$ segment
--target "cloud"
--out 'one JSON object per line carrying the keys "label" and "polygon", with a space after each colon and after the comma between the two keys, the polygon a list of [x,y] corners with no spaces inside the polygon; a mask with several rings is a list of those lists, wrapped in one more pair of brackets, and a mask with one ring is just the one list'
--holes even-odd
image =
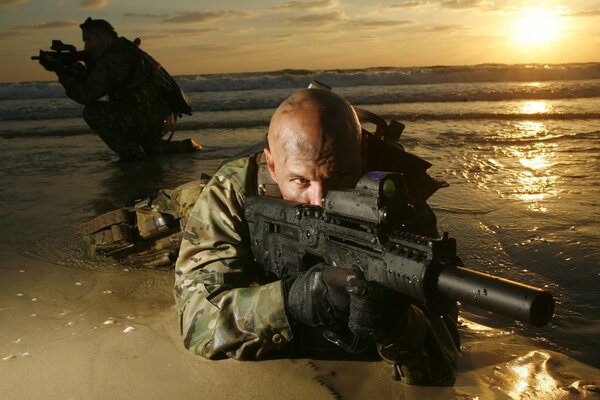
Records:
{"label": "cloud", "polygon": [[310,26],[326,26],[349,20],[344,13],[337,11],[323,14],[314,14],[291,18],[288,18],[284,21],[299,25]]}
{"label": "cloud", "polygon": [[339,0],[319,0],[315,1],[293,1],[271,7],[271,10],[280,11],[305,10],[318,10],[334,8],[339,5]]}
{"label": "cloud", "polygon": [[164,19],[161,22],[174,23],[202,23],[211,22],[239,17],[246,18],[255,16],[257,14],[250,11],[240,10],[219,10],[221,11],[198,12],[181,13],[178,16]]}
{"label": "cloud", "polygon": [[191,47],[192,49],[204,52],[218,52],[233,51],[238,46],[236,45],[226,44],[210,43],[206,43],[204,44],[198,44]]}
{"label": "cloud", "polygon": [[170,16],[167,14],[151,14],[147,13],[143,14],[139,13],[133,13],[129,12],[124,14],[123,13],[123,17],[133,17],[152,18],[167,18]]}
{"label": "cloud", "polygon": [[235,43],[228,43],[224,44],[220,43],[208,43],[193,45],[189,49],[194,52],[199,52],[207,56],[218,56],[222,57],[233,56],[237,56],[245,54],[255,54],[260,50],[260,46],[257,46],[257,43],[243,42],[237,42]]}
{"label": "cloud", "polygon": [[98,9],[103,8],[107,6],[107,0],[82,0],[79,5],[80,8]]}
{"label": "cloud", "polygon": [[[167,31],[174,34],[181,34],[188,35],[186,34],[197,35],[205,35],[216,32],[221,31],[221,29],[213,28],[202,28],[198,29],[174,29]],[[228,32],[230,32],[229,29]]]}
{"label": "cloud", "polygon": [[283,38],[288,39],[293,38],[296,36],[290,33],[280,33],[282,34],[277,34],[272,37],[277,38]]}
{"label": "cloud", "polygon": [[463,31],[468,29],[470,28],[464,25],[432,25],[430,26],[426,26],[421,29],[421,31],[438,33],[443,32],[447,33],[450,32]]}
{"label": "cloud", "polygon": [[384,28],[395,27],[412,24],[415,22],[408,20],[355,20],[356,24],[363,27],[376,28]]}
{"label": "cloud", "polygon": [[359,36],[361,35],[357,35],[355,36],[345,37],[341,37],[335,38],[335,43],[338,44],[362,44],[366,42],[373,42],[373,41],[378,39],[378,38],[374,36],[367,35]]}
{"label": "cloud", "polygon": [[571,13],[568,14],[568,16],[575,17],[595,17],[600,16],[600,9],[592,9],[594,10],[589,10],[575,11]]}
{"label": "cloud", "polygon": [[0,0],[0,9],[10,7],[16,5],[29,3],[29,0]]}
{"label": "cloud", "polygon": [[[168,34],[162,34],[150,33],[143,36],[143,39],[138,36],[137,38],[141,40],[140,47],[143,47],[146,43],[147,42],[153,40],[158,40],[162,39],[171,38],[172,36]],[[140,33],[140,31],[135,31],[136,35]]]}
{"label": "cloud", "polygon": [[68,28],[80,25],[79,23],[72,21],[54,21],[50,22],[36,25],[24,26],[17,26],[12,29],[29,29],[40,30],[53,29]]}
{"label": "cloud", "polygon": [[477,8],[485,5],[489,5],[489,1],[479,0],[445,0],[440,3],[440,6],[444,8],[455,9],[460,9]]}
{"label": "cloud", "polygon": [[21,32],[17,32],[15,31],[13,32],[0,32],[0,40],[2,40],[16,38],[20,37],[26,33]]}
{"label": "cloud", "polygon": [[393,4],[388,7],[392,8],[415,8],[425,6],[429,4],[427,1],[407,1],[405,2]]}

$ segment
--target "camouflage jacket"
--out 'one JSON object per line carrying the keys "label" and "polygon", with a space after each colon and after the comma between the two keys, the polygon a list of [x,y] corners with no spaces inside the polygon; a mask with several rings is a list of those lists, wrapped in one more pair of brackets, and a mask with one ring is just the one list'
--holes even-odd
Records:
{"label": "camouflage jacket", "polygon": [[[185,346],[190,350],[207,358],[215,359],[225,356],[241,360],[262,359],[281,349],[295,337],[285,311],[281,281],[264,282],[264,272],[253,261],[250,248],[248,227],[244,221],[244,203],[247,197],[257,194],[278,195],[277,185],[270,180],[262,153],[227,163],[219,169],[201,193],[192,211],[185,229],[176,268],[175,296],[180,316],[180,323]],[[440,317],[428,315],[416,306],[409,310],[405,332],[394,346],[379,349],[380,356],[394,364],[398,378],[408,383],[428,383],[451,374],[458,360],[459,350],[456,315]]]}
{"label": "camouflage jacket", "polygon": [[258,164],[256,155],[228,163],[217,171],[201,193],[192,210],[185,229],[176,268],[175,295],[181,318],[181,325],[185,346],[194,352],[209,358],[217,358],[223,355],[238,359],[253,359],[264,358],[269,351],[281,348],[285,343],[292,339],[291,329],[284,308],[280,281],[260,285],[257,278],[261,273],[252,259],[248,236],[248,229],[243,219],[244,199],[257,193],[257,178]]}
{"label": "camouflage jacket", "polygon": [[156,86],[143,71],[141,67],[141,61],[131,48],[133,44],[124,38],[114,39],[111,44],[85,73],[75,74],[67,72],[59,74],[59,81],[65,89],[68,97],[81,104],[86,105],[108,95],[110,102],[116,102],[130,110],[153,112],[158,107],[163,108],[167,105],[159,96],[159,92]]}

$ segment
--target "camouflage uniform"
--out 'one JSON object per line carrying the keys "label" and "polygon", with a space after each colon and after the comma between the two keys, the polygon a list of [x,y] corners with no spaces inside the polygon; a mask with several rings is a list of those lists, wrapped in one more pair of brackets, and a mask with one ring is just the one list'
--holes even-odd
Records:
{"label": "camouflage uniform", "polygon": [[[185,229],[176,268],[175,296],[180,315],[180,322],[185,346],[190,350],[207,358],[215,359],[225,356],[241,360],[262,359],[284,348],[289,341],[300,342],[297,328],[293,331],[285,312],[281,281],[265,282],[263,269],[252,261],[248,229],[243,216],[245,198],[256,194],[277,195],[277,185],[270,179],[263,154],[259,153],[227,163],[219,169],[201,193],[192,211]],[[455,314],[442,317],[428,315],[415,305],[408,312],[405,332],[394,345],[378,349],[381,356],[394,365],[395,377],[407,383],[419,384],[431,383],[450,376],[458,360],[459,348]]]}
{"label": "camouflage uniform", "polygon": [[[157,87],[141,69],[140,58],[131,50],[132,43],[122,38],[115,38],[89,70],[79,74],[64,72],[59,73],[59,81],[64,87],[68,97],[84,105],[83,117],[88,124],[112,150],[125,159],[135,157],[144,153],[151,154],[171,152],[187,152],[193,150],[190,141],[162,141],[163,122],[170,112],[167,103],[160,98]],[[109,101],[100,101],[100,97],[108,95]]]}

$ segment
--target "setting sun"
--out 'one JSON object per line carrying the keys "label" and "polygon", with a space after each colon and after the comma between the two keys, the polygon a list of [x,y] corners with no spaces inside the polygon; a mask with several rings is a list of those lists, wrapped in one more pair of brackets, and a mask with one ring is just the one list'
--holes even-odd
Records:
{"label": "setting sun", "polygon": [[549,11],[545,11],[538,8],[523,10],[523,16],[516,21],[513,30],[513,40],[517,43],[523,45],[537,45],[547,43],[555,39],[559,36],[561,29],[561,22],[557,14]]}

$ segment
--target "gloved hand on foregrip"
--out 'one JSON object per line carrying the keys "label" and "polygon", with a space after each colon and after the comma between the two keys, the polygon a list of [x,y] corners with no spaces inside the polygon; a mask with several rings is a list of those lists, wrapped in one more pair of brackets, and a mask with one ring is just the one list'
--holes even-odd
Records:
{"label": "gloved hand on foregrip", "polygon": [[337,330],[346,330],[350,302],[350,298],[345,288],[346,275],[342,269],[320,263],[290,279],[284,279],[283,283],[286,306],[289,315],[296,321],[309,326],[316,327],[320,326]]}
{"label": "gloved hand on foregrip", "polygon": [[39,60],[40,65],[42,65],[45,69],[49,71],[58,73],[63,72],[67,69],[60,59],[57,58],[47,52],[40,51]]}
{"label": "gloved hand on foregrip", "polygon": [[361,338],[371,340],[378,344],[386,345],[395,341],[402,331],[405,324],[407,309],[410,303],[406,297],[386,288],[375,282],[367,281],[358,276],[349,281],[347,290],[350,295],[350,302],[348,326],[351,332]]}

